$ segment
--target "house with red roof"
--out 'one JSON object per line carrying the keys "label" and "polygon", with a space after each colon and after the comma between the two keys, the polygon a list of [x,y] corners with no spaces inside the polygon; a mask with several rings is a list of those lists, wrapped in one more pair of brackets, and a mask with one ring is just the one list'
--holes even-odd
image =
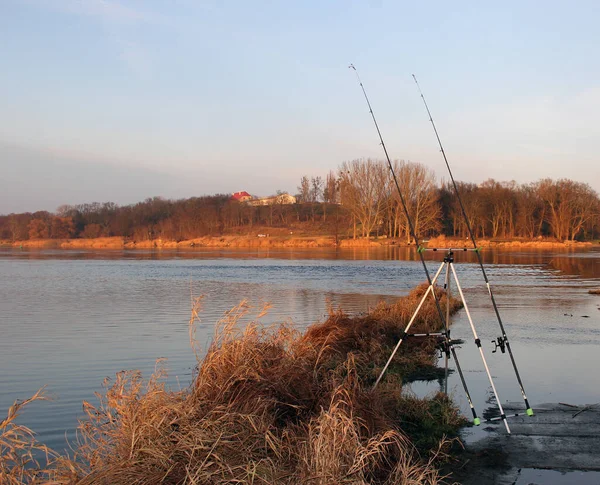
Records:
{"label": "house with red roof", "polygon": [[244,191],[239,191],[241,192],[236,192],[232,194],[231,199],[240,202],[244,202],[248,201],[252,199],[252,197],[248,192]]}

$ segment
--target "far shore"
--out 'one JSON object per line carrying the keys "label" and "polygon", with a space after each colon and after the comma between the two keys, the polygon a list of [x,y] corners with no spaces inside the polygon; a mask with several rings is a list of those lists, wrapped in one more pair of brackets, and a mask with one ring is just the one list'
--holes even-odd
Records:
{"label": "far shore", "polygon": [[[107,237],[83,239],[41,239],[18,241],[0,241],[0,246],[4,247],[42,249],[178,249],[203,248],[360,248],[392,246],[397,247],[408,247],[406,240],[382,238],[351,238],[337,239],[333,236],[308,236],[302,237],[290,236],[224,235],[222,236],[208,236],[189,240],[177,241],[158,239],[137,241],[121,237]],[[559,241],[548,239],[522,240],[497,240],[481,239],[477,241],[479,248],[520,249],[524,248],[543,249],[580,248],[595,246],[593,242]],[[471,241],[440,236],[428,240],[424,245],[429,247],[448,248],[472,247]]]}

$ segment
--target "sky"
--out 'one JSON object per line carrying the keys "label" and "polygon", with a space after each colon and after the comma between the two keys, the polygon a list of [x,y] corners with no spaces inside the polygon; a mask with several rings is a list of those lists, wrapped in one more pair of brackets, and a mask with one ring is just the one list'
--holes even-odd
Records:
{"label": "sky", "polygon": [[391,0],[340,1],[116,0],[0,0],[0,213],[56,209],[60,205],[98,201],[130,204],[155,195],[174,199],[244,190],[263,197],[279,190],[296,193],[302,175],[324,176],[344,161],[360,158],[384,158],[377,135],[350,63],[357,67],[376,115],[391,158],[424,163],[447,181],[448,175],[412,74],[416,74],[430,108],[456,179],[478,183],[490,178],[528,183],[547,177],[574,179],[600,191],[600,167],[597,146],[600,136],[600,65],[598,61],[600,1],[423,2]]}

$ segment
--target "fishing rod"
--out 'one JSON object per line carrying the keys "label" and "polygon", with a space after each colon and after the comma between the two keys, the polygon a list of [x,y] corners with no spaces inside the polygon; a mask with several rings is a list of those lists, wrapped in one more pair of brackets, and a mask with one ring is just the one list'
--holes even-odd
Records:
{"label": "fishing rod", "polygon": [[427,112],[450,177],[466,226],[471,241],[477,255],[477,260],[483,276],[502,335],[492,342],[495,344],[495,348],[494,353],[499,347],[502,353],[508,351],[526,408],[526,414],[532,417],[534,413],[528,401],[522,380],[518,370],[510,344],[491,288],[478,246],[461,197],[440,138],[429,108],[417,79],[414,73],[412,76],[415,82]]}
{"label": "fishing rod", "polygon": [[[410,235],[414,241],[429,285],[428,290],[432,295],[434,299],[436,308],[441,322],[445,322],[445,329],[448,327],[444,314],[434,288],[434,280],[437,279],[442,268],[441,265],[433,281],[428,269],[423,255],[424,251],[420,249],[419,241],[403,195],[401,190],[384,141],[370,102],[363,84],[357,70],[353,64],[349,64],[349,68],[353,69],[355,73],[359,84],[361,88],[379,137],[380,143],[383,149],[387,162],[390,171],[408,224]],[[447,331],[439,334],[444,336],[443,346],[447,356],[450,351],[456,362],[456,367],[472,413],[474,424],[479,425],[480,421],[475,410],[462,370],[459,364],[455,350]],[[410,322],[401,334],[399,341],[394,349],[385,366],[374,385],[373,390],[378,385],[391,361],[405,337],[410,336],[407,332],[412,324],[415,317],[427,295],[427,291],[423,296],[418,308]],[[504,423],[508,432],[511,433],[505,418]],[[488,371],[488,375],[491,381],[491,376]]]}
{"label": "fishing rod", "polygon": [[[409,227],[410,236],[414,241],[417,248],[420,249],[419,242],[411,217],[401,190],[384,141],[377,122],[372,108],[364,87],[357,70],[353,64],[349,64],[349,68],[353,69],[355,73],[363,93],[378,134],[392,177],[399,196],[400,201]],[[418,251],[429,285],[432,285],[432,280],[424,258],[422,251]],[[443,322],[443,313],[441,307],[437,298],[434,293],[437,309],[440,317]]]}

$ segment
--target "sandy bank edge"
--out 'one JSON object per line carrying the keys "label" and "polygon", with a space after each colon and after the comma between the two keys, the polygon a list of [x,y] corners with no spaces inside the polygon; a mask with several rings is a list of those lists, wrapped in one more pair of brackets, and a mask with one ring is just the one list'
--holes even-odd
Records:
{"label": "sandy bank edge", "polygon": [[[17,241],[0,241],[0,246],[18,248],[49,249],[160,249],[209,248],[328,248],[360,248],[390,246],[407,246],[405,240],[389,239],[340,239],[337,244],[335,236],[291,237],[274,236],[270,237],[242,236],[208,236],[184,241],[172,241],[160,239],[140,241],[133,241],[120,237],[110,237],[86,239],[48,239]],[[478,240],[478,247],[485,248],[520,249],[524,248],[541,249],[570,248],[580,248],[594,246],[591,242],[540,240],[491,241],[486,239]],[[469,240],[440,237],[430,239],[427,243],[427,247],[450,248],[473,247]]]}

